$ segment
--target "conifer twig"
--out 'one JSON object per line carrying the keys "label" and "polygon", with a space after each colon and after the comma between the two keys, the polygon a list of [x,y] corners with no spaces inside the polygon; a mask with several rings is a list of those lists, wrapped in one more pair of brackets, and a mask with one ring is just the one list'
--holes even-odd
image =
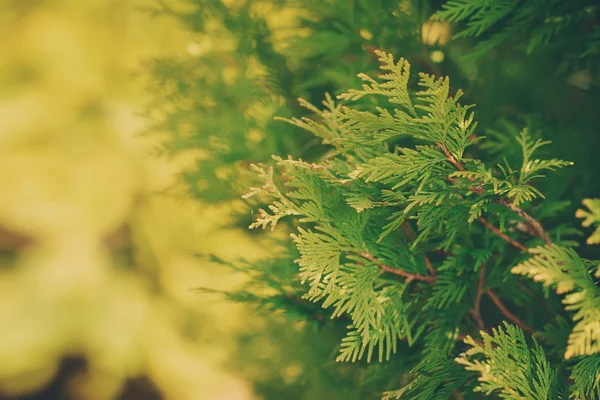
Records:
{"label": "conifer twig", "polygon": [[[548,245],[552,244],[552,243],[541,223],[531,216],[525,211],[519,207],[514,205],[506,199],[502,198],[495,201],[498,203],[505,206],[523,218],[533,229],[540,238]],[[447,160],[456,168],[461,171],[465,170],[463,165],[451,154],[447,147],[442,143],[437,142],[436,144],[446,156]],[[520,248],[522,250],[527,250],[527,248],[509,238],[494,227],[493,231],[498,235],[516,247]],[[469,188],[473,193],[482,194],[483,190],[482,186],[478,186],[473,188]],[[490,230],[494,225],[484,223]],[[456,179],[452,178],[447,178],[452,182],[456,182]],[[480,219],[481,222],[484,222]]]}
{"label": "conifer twig", "polygon": [[551,245],[552,243],[543,227],[540,222],[535,219],[522,209],[519,207],[514,205],[510,202],[505,199],[499,199],[497,202],[507,207],[516,213],[524,219],[533,229],[537,234],[547,245]]}
{"label": "conifer twig", "polygon": [[445,154],[448,161],[460,171],[464,171],[464,167],[460,162],[456,160],[454,156],[451,154],[446,145],[438,142],[437,145],[444,153]]}
{"label": "conifer twig", "polygon": [[517,317],[508,310],[501,301],[491,290],[487,290],[486,293],[499,309],[504,316],[512,322],[523,330],[533,335],[535,332],[532,328],[527,325]]}
{"label": "conifer twig", "polygon": [[485,218],[480,216],[478,220],[482,223],[495,234],[515,247],[523,251],[527,251],[527,247],[526,247],[520,243],[511,238],[507,235],[502,232],[494,226],[486,219]]}
{"label": "conifer twig", "polygon": [[404,221],[401,226],[409,238],[409,239],[413,240],[415,239],[415,235],[407,221]]}
{"label": "conifer twig", "polygon": [[407,272],[401,269],[391,267],[378,261],[371,253],[365,252],[358,252],[356,254],[370,261],[382,269],[383,271],[402,276],[406,278],[406,282],[409,283],[414,280],[417,280],[431,284],[437,279],[433,276],[427,276],[419,274],[415,274]]}
{"label": "conifer twig", "polygon": [[437,273],[430,260],[426,255],[425,257],[425,261],[428,270],[432,276],[433,277],[437,277]]}
{"label": "conifer twig", "polygon": [[[488,220],[481,216],[476,218],[495,234],[515,247],[523,251],[528,249],[523,245],[511,238],[507,235],[503,233],[489,222]],[[476,188],[470,188],[471,191],[478,194],[482,194],[483,189],[481,186]],[[449,177],[446,179],[453,183],[457,182],[457,180],[453,178]]]}
{"label": "conifer twig", "polygon": [[481,299],[483,292],[485,280],[485,270],[487,264],[483,263],[480,269],[479,281],[478,282],[478,287],[475,301],[474,306],[470,313],[480,329],[485,331],[485,325],[483,320],[481,316],[480,307]]}
{"label": "conifer twig", "polygon": [[[475,187],[469,187],[469,190],[474,193],[481,195],[483,192],[483,188],[482,186],[479,186]],[[448,177],[446,178],[449,182],[454,183],[458,182],[458,179],[452,177]]]}
{"label": "conifer twig", "polygon": [[469,335],[463,334],[459,335],[458,334],[457,340],[462,341],[464,341],[467,337],[471,337],[471,340],[472,338],[474,342],[483,347],[484,345],[484,343],[480,340],[474,338]]}

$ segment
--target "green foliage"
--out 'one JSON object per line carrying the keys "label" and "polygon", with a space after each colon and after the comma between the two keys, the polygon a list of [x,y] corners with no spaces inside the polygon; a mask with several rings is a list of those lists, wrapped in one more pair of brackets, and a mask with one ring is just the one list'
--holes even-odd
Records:
{"label": "green foliage", "polygon": [[582,357],[573,368],[570,377],[574,382],[570,397],[577,400],[596,400],[600,399],[600,354],[596,354],[591,356]]}
{"label": "green foliage", "polygon": [[466,370],[480,373],[479,383],[474,390],[482,392],[489,396],[492,392],[497,392],[501,398],[512,400],[544,400],[556,397],[554,385],[556,377],[555,373],[546,359],[543,348],[533,339],[533,349],[528,346],[523,331],[512,325],[505,323],[504,328],[500,327],[492,329],[492,334],[482,333],[483,344],[478,343],[469,335],[464,342],[472,347],[461,356],[456,358],[456,362],[465,366]]}
{"label": "green foliage", "polygon": [[[588,266],[577,254],[573,249],[553,245],[529,249],[534,256],[522,263],[512,268],[512,273],[526,275],[534,280],[543,282],[544,286],[550,286],[555,288],[558,294],[566,294],[563,301],[568,311],[574,311],[573,319],[576,324],[569,338],[565,358],[581,355],[590,355],[600,352],[600,290],[596,285],[593,279]],[[600,262],[594,262],[592,268],[597,269]]]}
{"label": "green foliage", "polygon": [[596,22],[600,9],[596,1],[578,0],[566,2],[555,0],[519,2],[510,0],[452,0],[446,2],[434,16],[435,19],[461,23],[459,31],[455,38],[472,37],[480,39],[472,54],[478,57],[482,56],[503,44],[522,47],[530,54],[535,51],[554,49],[566,50],[571,57],[594,63],[593,57],[600,53],[600,43],[598,39],[600,27]]}
{"label": "green foliage", "polygon": [[[419,84],[424,90],[411,94],[408,89],[410,66],[404,59],[395,62],[390,54],[378,52],[384,73],[380,82],[365,75],[360,75],[366,83],[363,88],[338,95],[339,99],[352,101],[371,96],[382,96],[398,108],[388,109],[377,107],[377,113],[338,106],[328,96],[324,112],[302,101],[304,106],[316,112],[322,122],[307,118],[286,121],[316,134],[336,149],[321,162],[310,164],[299,160],[275,158],[288,191],[282,191],[274,181],[273,170],[254,166],[265,183],[259,188],[253,188],[247,196],[262,194],[273,198],[269,213],[263,210],[252,227],[274,225],[282,218],[293,215],[312,228],[299,227],[292,237],[299,251],[300,279],[310,287],[304,297],[327,308],[333,307],[332,317],[349,316],[352,321],[337,360],[354,362],[365,356],[369,361],[375,352],[381,362],[397,352],[397,340],[406,340],[409,346],[419,345],[421,336],[429,347],[439,331],[446,332],[446,341],[436,342],[452,351],[445,343],[456,341],[456,329],[465,323],[465,316],[470,314],[481,328],[480,302],[486,286],[484,265],[494,257],[494,251],[484,252],[470,268],[463,267],[458,244],[471,245],[479,234],[472,224],[477,220],[494,234],[493,238],[524,251],[524,246],[482,217],[484,212],[495,212],[503,225],[508,220],[524,221],[533,235],[550,244],[550,239],[538,222],[520,207],[544,195],[532,183],[544,177],[541,171],[552,170],[573,164],[557,159],[537,159],[534,152],[548,142],[532,139],[525,128],[516,139],[522,149],[522,166],[516,170],[506,163],[489,169],[479,160],[465,156],[467,148],[474,143],[474,115],[458,102],[461,92],[451,96],[449,80],[421,74]],[[479,346],[469,335],[465,343],[474,346],[466,355],[481,354],[490,360],[485,363],[465,357],[456,358],[468,370],[482,373],[481,384],[475,388],[487,394],[497,390],[507,399],[556,398],[560,385],[556,373],[547,362],[543,350],[536,341],[530,352],[521,330],[505,323],[506,331],[500,328],[491,335],[481,331],[485,346]],[[513,273],[527,275],[557,287],[558,293],[570,292],[564,301],[576,324],[570,336],[565,358],[597,353],[599,314],[595,286],[587,266],[572,249],[548,244],[529,250],[536,255],[512,269]],[[417,378],[407,387],[387,394],[388,398],[409,396],[416,391],[438,394],[442,398],[456,388],[445,379],[443,369],[423,370],[416,367]],[[473,281],[478,282],[474,308],[461,310]],[[390,145],[398,136],[407,136],[415,142],[427,142],[410,148]],[[427,322],[444,319],[443,314],[452,310],[458,317],[448,327]],[[430,250],[447,253],[445,260],[434,267],[427,254]],[[392,236],[401,226],[404,232],[400,242],[413,243],[407,248],[397,243],[397,235]],[[514,322],[524,324],[500,304],[501,313]],[[411,220],[415,220],[418,233],[412,233]],[[401,281],[391,280],[391,274],[401,277]],[[415,293],[411,287],[413,280],[419,290]],[[378,190],[367,189],[371,181]],[[497,295],[489,294],[498,306]],[[435,377],[423,378],[434,370]],[[374,243],[372,233],[380,234]],[[487,284],[495,278],[489,274]]]}
{"label": "green foliage", "polygon": [[[415,345],[423,334],[432,341],[436,330],[449,333],[446,340],[456,340],[456,327],[464,324],[465,311],[459,312],[477,270],[481,269],[476,297],[475,322],[482,324],[478,309],[485,283],[484,264],[494,256],[493,252],[484,252],[470,268],[462,265],[457,243],[472,243],[473,235],[480,236],[471,224],[478,219],[494,233],[495,243],[500,239],[520,249],[524,248],[481,216],[488,209],[499,214],[503,223],[508,219],[522,218],[545,241],[549,240],[536,221],[519,207],[543,195],[531,185],[534,179],[542,178],[541,172],[572,164],[557,159],[543,160],[533,158],[535,150],[546,143],[539,140],[533,142],[525,129],[517,139],[523,151],[522,167],[515,171],[508,165],[490,169],[478,160],[465,157],[465,151],[473,142],[474,117],[458,101],[462,93],[450,96],[448,79],[438,79],[422,73],[419,84],[425,89],[411,96],[408,89],[410,66],[404,59],[396,63],[390,55],[378,52],[384,73],[381,83],[365,75],[360,76],[367,82],[362,88],[339,95],[339,99],[356,100],[368,96],[383,96],[402,109],[377,109],[377,114],[336,106],[330,98],[325,101],[326,111],[321,112],[304,102],[306,106],[321,116],[322,123],[309,119],[286,121],[315,133],[336,149],[321,162],[310,164],[299,160],[275,158],[288,191],[281,190],[274,181],[273,170],[254,166],[265,183],[259,188],[253,188],[247,196],[259,194],[273,198],[269,213],[263,210],[252,227],[274,225],[282,218],[293,215],[312,228],[299,227],[292,237],[299,251],[300,279],[309,286],[304,298],[321,303],[323,308],[333,307],[332,317],[349,316],[352,322],[342,343],[338,361],[356,361],[365,356],[369,361],[375,352],[381,362],[397,352],[397,340],[407,340],[409,345]],[[489,342],[484,353],[507,372],[525,368],[531,360],[539,364],[539,371],[521,377],[522,383],[485,375],[488,383],[478,388],[488,393],[500,388],[507,398],[526,398],[533,393],[541,399],[556,391],[555,378],[539,345],[529,354],[521,331],[507,324],[507,334],[501,328],[493,337],[482,335]],[[573,318],[579,323],[571,336],[567,356],[594,353],[596,337],[584,335],[596,321],[595,303],[590,296],[565,301],[580,312]],[[389,152],[386,142],[400,135],[408,135],[412,140],[432,143],[411,148],[399,147]],[[462,315],[447,332],[440,324],[427,325],[451,310]],[[453,246],[458,255],[450,255],[436,267],[429,259],[427,251],[449,252]],[[444,381],[418,380],[413,385],[433,392]],[[409,395],[412,385],[389,393],[387,397]],[[537,275],[549,260],[538,263],[531,259],[522,265],[534,264]],[[464,361],[470,370],[485,370],[479,362]],[[368,200],[356,208],[357,190]],[[509,366],[504,359],[517,350],[521,351]],[[404,231],[399,244],[393,235],[401,226]],[[409,219],[415,219],[418,233],[413,233]],[[375,183],[380,190],[366,189],[369,182]],[[554,263],[560,273],[564,258]],[[492,342],[499,346],[496,353],[490,353]],[[411,289],[413,280],[419,289],[416,293]],[[544,279],[550,284],[562,277]],[[565,248],[565,254],[573,257],[575,253]],[[390,279],[392,274],[401,277],[401,281]],[[371,234],[379,232],[375,243]],[[585,264],[574,262],[580,269]],[[515,267],[512,272],[525,271]],[[392,224],[384,225],[391,218]]]}
{"label": "green foliage", "polygon": [[579,218],[583,218],[582,225],[585,227],[593,226],[597,226],[595,230],[589,237],[587,240],[587,244],[600,244],[600,199],[584,199],[583,204],[587,207],[589,211],[587,211],[580,209],[577,210],[576,215]]}
{"label": "green foliage", "polygon": [[544,170],[548,170],[552,171],[565,166],[571,165],[574,163],[556,159],[544,160],[535,160],[531,159],[535,150],[544,145],[549,143],[539,139],[535,142],[531,139],[527,130],[523,130],[517,139],[523,150],[523,164],[519,172],[517,184],[508,191],[507,196],[513,200],[513,205],[517,206],[525,201],[529,201],[538,197],[544,197],[542,193],[532,185],[528,185],[534,178],[542,178],[545,176],[538,173]]}
{"label": "green foliage", "polygon": [[508,0],[494,1],[479,1],[457,0],[452,0],[445,3],[435,17],[439,19],[445,19],[453,22],[460,21],[468,21],[466,28],[458,33],[456,37],[462,37],[479,36],[511,13],[517,5],[514,1]]}
{"label": "green foliage", "polygon": [[261,209],[259,210],[259,214],[256,221],[252,223],[251,227],[261,227],[265,228],[269,225],[271,225],[271,230],[274,230],[277,223],[283,217],[291,215],[299,215],[300,211],[295,204],[280,192],[273,180],[273,169],[272,167],[266,170],[253,164],[252,167],[264,181],[264,185],[259,188],[251,188],[251,192],[244,196],[243,197],[247,199],[259,193],[264,192],[270,194],[277,199],[269,206],[271,214],[268,213]]}
{"label": "green foliage", "polygon": [[[156,150],[158,154],[170,156],[198,148],[203,153],[182,176],[183,182],[194,195],[204,201],[216,202],[234,198],[243,190],[248,160],[266,162],[273,153],[294,152],[296,156],[313,157],[321,151],[303,131],[273,123],[274,116],[299,117],[305,114],[295,103],[300,96],[315,101],[326,90],[354,85],[357,72],[371,68],[372,56],[366,52],[376,47],[401,48],[409,54],[422,50],[415,39],[423,17],[417,12],[418,2],[379,0],[367,2],[296,0],[242,0],[233,2],[218,0],[182,0],[180,5],[171,7],[163,2],[158,2],[164,14],[176,19],[197,38],[198,53],[187,57],[154,59],[148,65],[152,78],[148,87],[156,99],[146,107],[155,122],[149,131],[170,134]],[[288,19],[286,24],[279,23],[278,19]],[[289,10],[295,11],[291,18]]]}
{"label": "green foliage", "polygon": [[[296,189],[285,196],[273,185],[272,174],[256,167],[266,179],[265,185],[250,194],[262,192],[279,198],[269,207],[272,214],[262,211],[253,227],[265,226],[270,223],[273,227],[280,218],[290,215],[302,215],[301,222],[318,222],[317,231],[299,228],[293,238],[300,253],[300,277],[303,283],[308,281],[310,289],[304,297],[312,301],[324,300],[323,307],[334,307],[332,318],[346,313],[353,316],[348,336],[344,341],[339,360],[356,360],[362,357],[366,349],[369,360],[377,347],[380,361],[385,356],[388,360],[391,353],[396,351],[396,339],[410,336],[410,323],[405,319],[406,311],[400,300],[402,296],[401,284],[393,282],[383,282],[379,280],[380,271],[375,265],[365,268],[365,249],[359,234],[366,221],[347,204],[339,193],[326,193],[326,186],[312,173],[317,167],[300,161],[284,160],[279,159],[279,164],[287,169],[287,176],[295,178],[286,184]],[[339,262],[343,255],[348,257],[346,262]],[[318,175],[329,176],[329,172],[323,171]],[[337,218],[334,222],[331,217],[335,211]],[[300,206],[294,203],[291,199],[301,202]],[[345,209],[345,215],[339,212]]]}
{"label": "green foliage", "polygon": [[[598,375],[591,366],[598,353],[598,266],[596,249],[582,246],[581,233],[573,222],[574,203],[600,195],[595,154],[598,147],[598,96],[588,88],[598,83],[598,5],[589,1],[448,1],[443,4],[428,1],[266,0],[259,3],[274,13],[293,7],[298,20],[283,28],[256,11],[251,0],[230,8],[218,0],[189,0],[190,7],[175,16],[199,33],[214,20],[222,22],[235,47],[226,51],[216,49],[196,59],[156,61],[157,92],[167,91],[159,106],[165,118],[156,128],[176,133],[163,146],[168,154],[199,147],[208,154],[184,177],[195,195],[203,201],[230,199],[250,180],[247,165],[251,163],[257,183],[244,198],[260,211],[251,225],[291,234],[297,265],[271,271],[272,265],[245,263],[240,269],[252,272],[251,284],[225,293],[232,300],[257,304],[269,314],[280,310],[321,327],[324,342],[336,335],[339,355],[319,354],[338,365],[327,364],[327,372],[372,371],[379,386],[374,392],[395,388],[386,398],[481,398],[481,392],[506,398],[593,398]],[[426,30],[445,36],[447,26],[431,20],[432,12],[441,8],[432,18],[457,24],[459,32],[450,43],[426,39]],[[576,211],[585,228],[599,223],[596,200],[585,200],[586,211]],[[342,398],[359,393],[340,383],[340,392],[308,392],[315,398]],[[567,80],[554,72],[560,68],[575,71]],[[471,348],[455,362],[468,335]],[[233,64],[235,80],[221,73]],[[534,337],[533,346],[527,345],[523,331]],[[597,230],[587,243],[600,242]],[[404,55],[396,62],[391,54]]]}
{"label": "green foliage", "polygon": [[408,384],[401,389],[384,393],[383,400],[400,399],[420,399],[425,398],[433,400],[448,399],[453,397],[457,390],[463,388],[469,378],[469,374],[458,364],[449,359],[442,353],[434,352],[422,360],[410,373],[415,376]]}
{"label": "green foliage", "polygon": [[[471,142],[470,138],[476,126],[473,122],[473,114],[467,115],[467,111],[473,106],[462,106],[457,102],[463,94],[461,90],[449,97],[450,83],[448,78],[436,78],[425,73],[420,74],[419,86],[424,90],[417,92],[414,102],[410,97],[407,86],[410,73],[410,65],[402,58],[396,64],[391,54],[376,51],[383,71],[387,72],[379,77],[386,82],[380,83],[364,74],[359,74],[360,78],[370,84],[363,85],[363,90],[351,90],[337,97],[341,100],[357,100],[366,95],[381,95],[387,97],[390,103],[400,105],[403,109],[394,109],[393,115],[382,109],[378,109],[379,115],[357,112],[345,108],[343,116],[344,126],[351,130],[365,131],[369,130],[376,131],[371,140],[379,142],[401,134],[409,135],[416,139],[440,143],[446,147],[454,157],[461,158],[464,151]],[[417,110],[423,111],[419,116]]]}

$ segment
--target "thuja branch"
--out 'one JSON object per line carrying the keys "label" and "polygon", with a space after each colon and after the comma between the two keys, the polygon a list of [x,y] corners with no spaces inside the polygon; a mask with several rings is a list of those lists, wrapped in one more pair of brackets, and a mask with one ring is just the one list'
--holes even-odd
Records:
{"label": "thuja branch", "polygon": [[[495,234],[515,247],[523,251],[527,251],[527,248],[523,245],[502,232],[498,229],[486,219],[480,216],[477,219]],[[470,188],[470,190],[478,194],[482,194],[484,188],[480,187],[475,188]],[[449,177],[446,179],[453,183],[457,182],[457,180],[451,177]]]}
{"label": "thuja branch", "polygon": [[407,284],[414,280],[425,282],[431,284],[436,280],[436,276],[428,276],[419,274],[415,274],[407,272],[401,269],[391,267],[385,264],[378,261],[377,258],[370,253],[366,252],[358,252],[356,254],[371,262],[376,265],[384,271],[390,273],[405,277]]}
{"label": "thuja branch", "polygon": [[[485,270],[486,266],[484,263],[480,269],[477,293],[474,306],[470,313],[476,323],[481,330],[486,330],[485,325],[481,316],[480,306],[483,293],[487,294],[505,317],[527,332],[532,334],[536,332],[508,310],[497,296],[489,289],[484,291],[485,277]],[[358,252],[356,254],[378,266],[383,271],[404,277],[408,283],[416,280],[432,284],[437,280],[437,276],[428,276],[420,274],[409,273],[401,269],[391,267],[379,261],[375,256],[368,252]]]}
{"label": "thuja branch", "polygon": [[485,330],[485,325],[483,320],[481,316],[480,308],[481,298],[483,293],[485,281],[485,271],[486,265],[485,263],[480,266],[480,273],[478,283],[478,287],[475,301],[474,306],[470,313],[476,323],[481,330]]}
{"label": "thuja branch", "polygon": [[437,273],[430,260],[426,255],[425,257],[425,261],[428,270],[432,276],[433,277],[437,277]]}
{"label": "thuja branch", "polygon": [[518,242],[502,232],[494,226],[486,219],[482,217],[478,217],[477,219],[495,234],[513,246],[523,251],[527,251],[527,247]]}
{"label": "thuja branch", "polygon": [[478,282],[478,286],[475,300],[473,308],[469,312],[473,319],[481,330],[486,330],[485,325],[481,315],[481,300],[483,293],[487,294],[505,317],[529,333],[533,334],[535,331],[508,310],[501,301],[490,289],[484,291],[485,281],[485,276],[486,264],[484,263],[480,268],[480,272]]}
{"label": "thuja branch", "polygon": [[[508,208],[524,219],[529,224],[533,230],[547,245],[552,243],[541,223],[534,218],[521,208],[513,204],[505,198],[497,199],[496,202]],[[477,219],[504,240],[521,250],[526,251],[527,248],[501,232],[485,219],[481,217]],[[451,154],[446,145],[442,143],[436,142],[436,144],[442,151],[445,155],[448,161],[456,168],[461,171],[465,170],[464,166]],[[469,188],[469,190],[477,194],[483,194],[483,187],[479,186]],[[453,183],[457,181],[456,179],[449,177],[448,180]]]}
{"label": "thuja branch", "polygon": [[542,240],[548,245],[552,244],[552,243],[543,227],[540,222],[535,219],[526,212],[519,207],[514,205],[509,201],[505,199],[499,199],[498,203],[503,205],[507,207],[516,213],[524,219],[533,229]]}
{"label": "thuja branch", "polygon": [[451,154],[446,145],[439,142],[435,144],[443,151],[446,156],[447,160],[460,171],[464,171],[464,167],[460,162],[456,160],[454,156]]}

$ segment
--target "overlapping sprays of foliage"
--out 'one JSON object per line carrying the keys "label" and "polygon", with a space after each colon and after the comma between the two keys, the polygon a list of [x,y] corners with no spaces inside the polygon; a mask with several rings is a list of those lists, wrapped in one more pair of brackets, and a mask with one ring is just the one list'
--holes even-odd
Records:
{"label": "overlapping sprays of foliage", "polygon": [[[196,33],[217,32],[231,43],[184,60],[160,60],[154,66],[160,107],[168,105],[160,128],[174,133],[164,150],[176,151],[200,148],[208,155],[184,177],[200,200],[219,200],[237,195],[249,179],[247,165],[252,161],[263,182],[251,192],[260,203],[271,203],[258,214],[256,202],[242,220],[255,219],[253,226],[280,225],[283,231],[292,230],[300,269],[287,262],[243,267],[253,276],[248,286],[228,294],[232,299],[256,303],[270,310],[293,310],[294,317],[327,329],[320,331],[324,343],[349,324],[338,360],[390,359],[389,368],[361,365],[355,371],[370,370],[359,386],[367,393],[402,386],[388,398],[478,398],[473,389],[510,398],[598,398],[597,365],[598,336],[597,269],[597,251],[587,245],[573,215],[584,218],[584,227],[598,223],[597,201],[589,199],[580,211],[581,199],[600,195],[593,149],[598,148],[598,94],[590,89],[597,85],[597,6],[588,2],[390,1],[246,1],[227,6],[219,1],[194,0],[185,11],[167,9]],[[272,15],[294,15],[285,27],[259,13],[267,8]],[[305,390],[316,382],[301,374],[299,390]],[[326,367],[344,377],[348,364]],[[340,393],[349,387],[349,381],[335,381]],[[404,56],[408,61],[394,62],[389,53]],[[361,80],[365,81],[364,89],[347,91]],[[451,42],[448,22],[457,22]],[[477,103],[477,127],[472,108],[467,103]],[[384,68],[377,78],[378,58]],[[316,107],[324,98],[324,110]],[[309,343],[302,352],[317,346]]]}
{"label": "overlapping sprays of foliage", "polygon": [[[453,392],[494,392],[511,399],[541,399],[570,397],[583,399],[597,396],[600,365],[600,291],[595,280],[600,277],[600,261],[582,259],[559,229],[547,229],[535,215],[547,217],[563,208],[547,200],[535,184],[547,172],[573,164],[563,160],[537,158],[536,151],[547,142],[532,138],[525,128],[515,139],[522,149],[522,162],[518,165],[502,164],[488,165],[470,152],[479,140],[471,107],[459,103],[462,92],[450,93],[450,80],[420,73],[419,92],[409,93],[410,64],[402,59],[397,64],[389,54],[379,52],[383,73],[378,81],[363,74],[364,87],[337,96],[342,100],[357,100],[365,96],[382,96],[395,107],[391,110],[377,106],[374,112],[336,105],[330,97],[325,101],[325,112],[303,103],[316,112],[319,122],[309,118],[287,120],[311,132],[333,147],[331,152],[318,163],[276,158],[283,185],[276,182],[273,168],[253,167],[265,182],[246,196],[265,194],[274,200],[251,227],[275,226],[283,218],[292,216],[301,224],[292,237],[300,253],[299,277],[307,286],[305,298],[332,310],[332,317],[345,315],[351,320],[337,360],[354,361],[361,358],[387,360],[396,353],[398,340],[422,348],[420,366],[433,373],[420,372],[417,365],[415,380],[403,388],[386,396],[400,398],[423,395],[429,389],[433,399],[451,396]],[[537,285],[514,276],[523,274],[563,295],[564,309],[551,306],[543,316],[537,306],[529,307],[539,296]],[[567,391],[566,361],[549,363],[544,351],[556,350],[556,346],[565,346],[564,359],[578,358],[570,378],[574,382]],[[538,343],[535,338],[541,331],[560,328],[567,343]],[[440,373],[455,361],[475,374],[451,373],[440,380]],[[587,224],[596,223],[594,201],[586,200],[591,211],[578,211]],[[418,143],[412,147],[392,144],[398,136],[408,136]],[[470,347],[453,361],[451,356],[463,340]],[[534,337],[530,348],[523,331]],[[522,307],[512,312],[507,301]],[[554,320],[563,315],[561,325]]]}

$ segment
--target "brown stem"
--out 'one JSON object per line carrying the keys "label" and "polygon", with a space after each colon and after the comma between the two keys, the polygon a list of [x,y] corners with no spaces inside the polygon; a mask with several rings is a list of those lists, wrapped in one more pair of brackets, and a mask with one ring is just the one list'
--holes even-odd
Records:
{"label": "brown stem", "polygon": [[486,219],[485,218],[480,216],[478,220],[482,223],[495,234],[515,247],[523,251],[527,251],[527,247],[526,247],[520,243],[511,238],[502,232],[494,226]]}
{"label": "brown stem", "polygon": [[471,310],[471,314],[473,318],[481,330],[485,330],[485,325],[483,320],[481,316],[480,307],[481,299],[483,292],[484,285],[485,279],[485,270],[487,264],[483,263],[480,269],[480,273],[479,277],[478,288],[474,305],[473,309]]}
{"label": "brown stem", "polygon": [[454,166],[461,171],[464,171],[464,166],[459,162],[458,162],[445,145],[441,143],[437,142],[437,146],[443,151],[446,156],[448,161]]}
{"label": "brown stem", "polygon": [[370,261],[382,269],[383,271],[395,274],[406,278],[406,282],[409,283],[414,280],[417,280],[431,284],[437,279],[433,276],[427,276],[419,274],[413,274],[400,269],[394,268],[380,262],[370,253],[366,252],[358,252],[356,254]]}
{"label": "brown stem", "polygon": [[488,290],[485,292],[496,305],[504,316],[518,326],[523,330],[533,335],[535,332],[532,328],[527,325],[517,317],[509,311],[495,294],[492,291]]}
{"label": "brown stem", "polygon": [[533,229],[537,234],[547,245],[551,245],[552,243],[540,222],[535,219],[526,212],[519,207],[514,205],[510,202],[505,199],[501,199],[497,202],[507,207],[516,213],[524,219]]}
{"label": "brown stem", "polygon": [[[552,243],[540,222],[531,216],[521,208],[512,204],[511,202],[503,198],[496,200],[497,203],[505,206],[523,218],[542,240],[548,245],[552,244]],[[436,144],[443,152],[446,156],[447,160],[460,171],[464,171],[464,166],[452,155],[444,144],[437,142]],[[478,194],[483,194],[483,186],[477,186],[468,189],[471,191]],[[455,178],[448,177],[447,179],[451,182],[458,182]]]}
{"label": "brown stem", "polygon": [[[402,227],[405,232],[410,239],[413,240],[415,239],[415,235],[411,228],[409,224],[406,221],[402,223]],[[430,260],[427,255],[426,257],[425,255],[425,262],[427,266],[428,270],[433,277],[437,277],[437,273]]]}
{"label": "brown stem", "polygon": [[[526,247],[512,239],[510,237],[503,233],[495,227],[488,221],[483,217],[478,217],[478,220],[484,224],[488,228],[497,235],[507,242],[525,252],[527,249]],[[478,194],[482,194],[483,190],[482,186],[477,186],[479,187],[470,188],[471,191]],[[457,182],[457,180],[451,177],[449,177],[446,179],[453,183]]]}
{"label": "brown stem", "polygon": [[[484,188],[483,190],[483,186],[479,185],[474,187],[469,187],[468,189],[472,192],[480,195],[483,194]],[[450,182],[453,183],[457,183],[458,181],[456,178],[450,177],[445,178]],[[473,181],[472,179],[469,180]]]}
{"label": "brown stem", "polygon": [[425,261],[428,270],[432,276],[433,277],[437,277],[437,273],[430,260],[426,255],[425,257]]}
{"label": "brown stem", "polygon": [[405,232],[410,239],[413,240],[415,239],[415,235],[411,228],[409,224],[406,221],[402,223],[402,227]]}

